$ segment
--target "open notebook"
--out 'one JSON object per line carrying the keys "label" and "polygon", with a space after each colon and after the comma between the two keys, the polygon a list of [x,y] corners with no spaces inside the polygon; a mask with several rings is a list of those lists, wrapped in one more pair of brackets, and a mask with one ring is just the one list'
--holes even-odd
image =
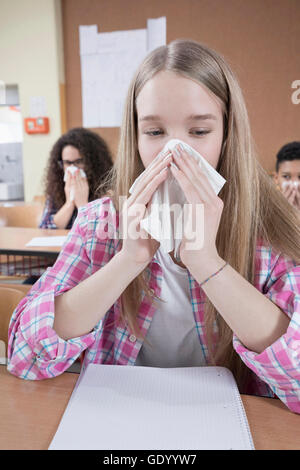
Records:
{"label": "open notebook", "polygon": [[162,368],[90,364],[80,376],[49,449],[58,449],[153,450],[240,449],[254,449],[253,443],[246,416],[236,383],[231,372],[227,368],[215,367]]}

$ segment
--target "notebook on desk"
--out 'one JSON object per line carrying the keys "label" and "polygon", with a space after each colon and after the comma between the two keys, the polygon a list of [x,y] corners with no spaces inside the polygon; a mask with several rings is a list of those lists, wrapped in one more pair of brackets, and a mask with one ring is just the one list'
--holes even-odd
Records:
{"label": "notebook on desk", "polygon": [[57,431],[48,449],[139,450],[177,450],[218,449],[255,449],[244,409],[233,374],[226,368],[214,367],[161,368],[90,364],[84,372],[80,375]]}

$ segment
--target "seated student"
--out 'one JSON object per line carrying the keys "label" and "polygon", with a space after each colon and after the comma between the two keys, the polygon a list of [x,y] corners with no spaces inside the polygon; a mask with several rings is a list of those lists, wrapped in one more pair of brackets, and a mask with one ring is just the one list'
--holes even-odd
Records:
{"label": "seated student", "polygon": [[300,211],[300,141],[296,141],[284,145],[280,150],[277,155],[276,168],[276,172],[274,176],[274,179],[277,184],[277,186],[281,191],[288,201]]}
{"label": "seated student", "polygon": [[[71,228],[77,216],[78,208],[83,206],[97,198],[97,188],[112,167],[113,163],[109,148],[103,139],[95,133],[85,128],[73,128],[59,138],[53,147],[51,151],[45,178],[46,188],[46,202],[39,228],[67,229]],[[66,170],[71,166],[78,169],[75,173]]]}
{"label": "seated student", "polygon": [[[246,106],[237,80],[222,56],[206,46],[190,40],[178,40],[156,49],[147,56],[134,76],[127,95],[118,154],[111,176],[112,197],[105,196],[82,207],[56,262],[37,282],[15,310],[10,323],[8,340],[8,371],[24,379],[37,380],[54,377],[62,373],[84,352],[83,369],[90,363],[160,367],[180,367],[217,365],[227,367],[233,372],[241,392],[280,398],[294,412],[300,413],[300,231],[297,211],[279,192],[259,163],[253,146]],[[153,194],[168,176],[175,179],[186,198],[193,227],[201,222],[204,232],[203,242],[193,249],[186,234],[182,239],[179,252],[180,259],[175,258],[174,252],[164,253],[159,242],[140,229],[140,222],[151,203]],[[217,196],[203,168],[179,145],[166,155],[161,152],[170,139],[178,139],[193,147],[227,182]],[[130,195],[128,190],[140,174],[140,180]]]}

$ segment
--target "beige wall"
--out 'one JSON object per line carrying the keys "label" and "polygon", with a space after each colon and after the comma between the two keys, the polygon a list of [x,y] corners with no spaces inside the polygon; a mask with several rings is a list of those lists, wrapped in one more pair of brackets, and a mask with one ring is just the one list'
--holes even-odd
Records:
{"label": "beige wall", "polygon": [[[300,80],[300,0],[84,0],[62,0],[66,83],[67,117],[68,127],[81,126],[82,122],[81,78],[78,29],[79,25],[98,24],[98,32],[145,28],[147,23],[147,18],[167,17],[167,42],[180,38],[190,38],[208,45],[223,55],[237,76],[244,94],[249,113],[250,121],[261,164],[270,174],[274,170],[277,150],[288,141],[300,139],[300,104],[292,103],[292,83],[296,80]],[[114,151],[118,148],[119,128],[99,128],[94,130],[104,137]]]}
{"label": "beige wall", "polygon": [[23,149],[23,157],[25,196],[26,201],[31,201],[35,195],[43,193],[42,181],[44,170],[49,154],[50,148],[61,134],[62,125],[60,96],[62,85],[64,81],[64,63],[62,45],[61,12],[60,0],[1,0],[0,21],[0,79],[9,84],[18,84],[22,117],[29,117],[29,104],[31,96],[44,96],[46,101],[47,113],[50,123],[50,134],[29,135],[24,132]]}

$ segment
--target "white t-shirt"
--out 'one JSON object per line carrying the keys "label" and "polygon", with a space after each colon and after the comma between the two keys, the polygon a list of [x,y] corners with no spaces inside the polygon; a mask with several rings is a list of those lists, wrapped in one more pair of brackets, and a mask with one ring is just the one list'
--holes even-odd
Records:
{"label": "white t-shirt", "polygon": [[160,298],[166,301],[155,300],[159,303],[146,336],[146,340],[152,344],[150,345],[144,341],[137,358],[136,365],[140,366],[161,367],[177,367],[200,366],[206,365],[202,351],[192,309],[191,300],[187,270],[174,263],[170,255],[163,252],[160,247],[156,252],[155,256],[162,268],[163,272],[162,286]]}

